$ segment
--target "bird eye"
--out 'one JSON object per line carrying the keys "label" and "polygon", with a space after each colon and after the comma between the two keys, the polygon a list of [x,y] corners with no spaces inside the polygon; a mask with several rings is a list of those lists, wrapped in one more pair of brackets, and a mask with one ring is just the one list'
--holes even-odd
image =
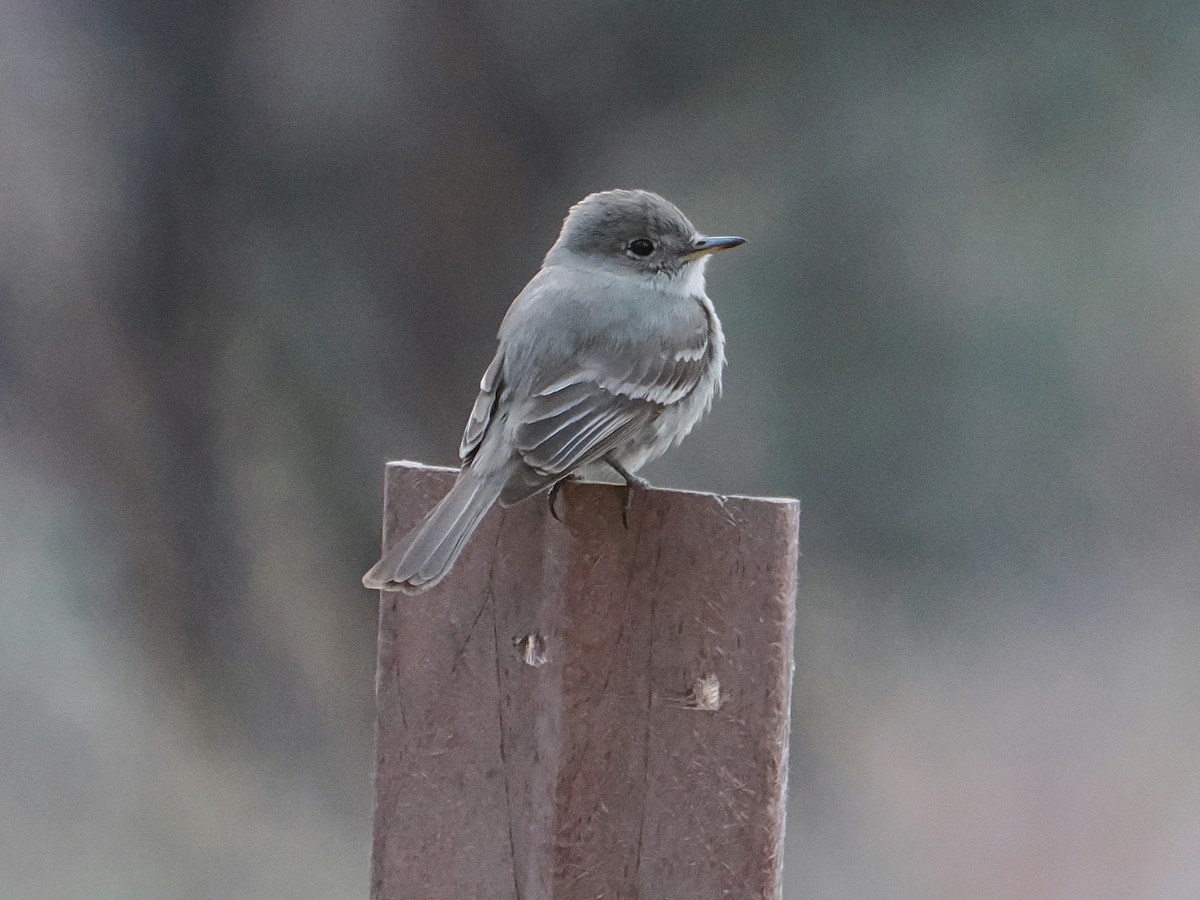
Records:
{"label": "bird eye", "polygon": [[653,242],[643,238],[632,241],[628,247],[629,252],[639,257],[646,257],[654,252],[655,246]]}

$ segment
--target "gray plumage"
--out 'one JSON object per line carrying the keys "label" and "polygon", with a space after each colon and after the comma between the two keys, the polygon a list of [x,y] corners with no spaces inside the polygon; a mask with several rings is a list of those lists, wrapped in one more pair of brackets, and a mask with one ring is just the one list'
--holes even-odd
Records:
{"label": "gray plumage", "polygon": [[619,190],[592,194],[572,207],[541,269],[512,304],[500,328],[498,351],[485,373],[459,449],[463,467],[453,488],[419,526],[393,546],[363,578],[365,587],[414,593],[429,589],[444,577],[491,505],[509,506],[559,482],[570,474],[606,463],[636,482],[631,474],[684,438],[709,408],[720,389],[725,340],[712,303],[705,293],[703,272],[710,253],[745,243],[741,238],[703,238],[676,207],[652,192]]}

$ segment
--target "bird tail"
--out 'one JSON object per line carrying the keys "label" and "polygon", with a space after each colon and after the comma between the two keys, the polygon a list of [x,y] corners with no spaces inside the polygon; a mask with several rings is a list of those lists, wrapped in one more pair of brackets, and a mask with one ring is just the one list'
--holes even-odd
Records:
{"label": "bird tail", "polygon": [[384,553],[381,559],[362,579],[364,586],[373,589],[420,593],[432,588],[447,574],[470,536],[499,496],[506,479],[499,472],[481,473],[469,468],[463,470],[452,488],[420,525]]}

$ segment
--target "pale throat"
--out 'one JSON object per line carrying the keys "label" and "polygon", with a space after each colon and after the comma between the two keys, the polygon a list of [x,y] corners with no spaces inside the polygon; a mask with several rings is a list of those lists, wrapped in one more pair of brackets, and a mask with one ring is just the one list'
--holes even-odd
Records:
{"label": "pale throat", "polygon": [[651,276],[657,287],[663,291],[687,297],[704,296],[706,288],[704,271],[709,260],[709,256],[705,256],[685,264],[682,270],[678,274],[672,275],[661,273]]}

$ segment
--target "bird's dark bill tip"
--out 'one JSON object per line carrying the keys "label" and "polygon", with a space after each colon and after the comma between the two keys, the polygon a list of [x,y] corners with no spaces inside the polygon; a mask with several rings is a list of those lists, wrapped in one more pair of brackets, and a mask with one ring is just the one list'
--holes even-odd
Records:
{"label": "bird's dark bill tip", "polygon": [[702,237],[693,242],[691,250],[686,254],[689,259],[715,252],[732,249],[747,243],[746,239],[738,236],[719,236],[715,237]]}

